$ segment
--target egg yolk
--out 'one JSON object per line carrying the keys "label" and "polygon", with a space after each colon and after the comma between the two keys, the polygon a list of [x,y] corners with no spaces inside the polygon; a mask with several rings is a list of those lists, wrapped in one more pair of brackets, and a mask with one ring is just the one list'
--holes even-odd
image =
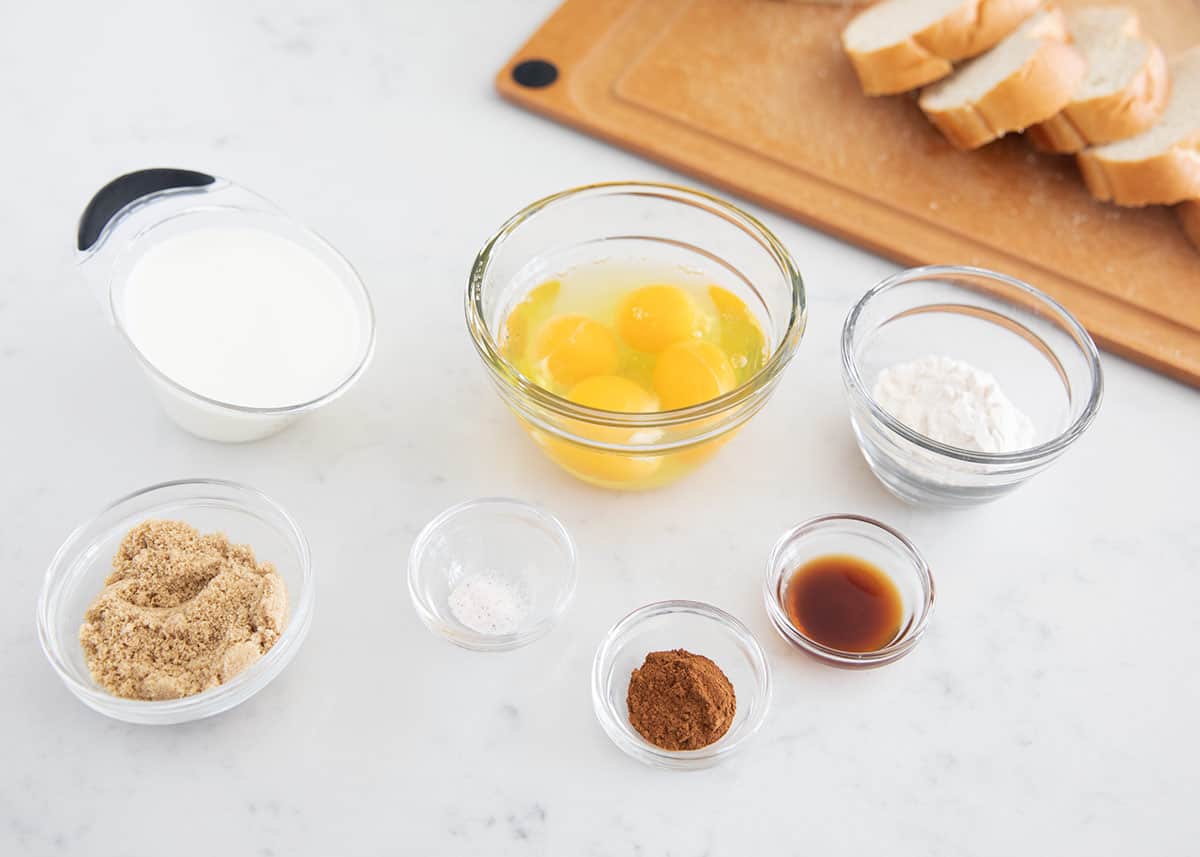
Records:
{"label": "egg yolk", "polygon": [[528,347],[529,329],[537,313],[544,311],[557,297],[561,288],[561,283],[555,279],[543,283],[530,291],[521,302],[512,309],[505,323],[502,347],[505,354],[517,356],[524,355]]}
{"label": "egg yolk", "polygon": [[607,375],[588,378],[573,387],[568,394],[568,398],[572,401],[594,409],[631,413],[651,413],[658,410],[658,403],[653,395],[634,382],[623,377],[614,375]]}
{"label": "egg yolk", "polygon": [[708,294],[721,315],[741,317],[750,320],[754,319],[745,304],[738,296],[723,287],[713,285],[708,287]]}
{"label": "egg yolk", "polygon": [[669,347],[660,355],[653,374],[654,387],[665,409],[670,410],[686,407],[708,401],[732,390],[736,385],[736,375],[728,357],[718,346],[704,340],[684,340]]}
{"label": "egg yolk", "polygon": [[564,314],[548,320],[539,331],[533,343],[531,359],[551,381],[559,385],[570,386],[589,377],[600,375],[612,375],[618,368],[620,360],[617,340],[610,329],[600,322],[580,314]]}
{"label": "egg yolk", "polygon": [[[630,455],[588,448],[582,444],[544,435],[542,443],[547,453],[562,466],[584,479],[600,484],[617,486],[647,479],[657,471],[662,463],[662,457],[654,455]],[[608,375],[589,378],[571,389],[567,397],[572,401],[595,409],[633,413],[651,413],[658,410],[658,402],[653,395],[634,382],[619,376]],[[593,425],[582,421],[574,421],[572,431],[581,438],[606,443],[631,443],[638,432],[625,428]]]}
{"label": "egg yolk", "polygon": [[646,352],[659,352],[680,340],[699,336],[703,333],[704,317],[693,300],[681,287],[666,285],[650,285],[633,290],[621,302],[618,309],[617,325],[620,335],[633,348]]}
{"label": "egg yolk", "polygon": [[763,332],[757,320],[740,298],[724,288],[714,285],[709,287],[708,293],[720,315],[720,345],[728,356],[734,369],[745,379],[760,370],[769,356]]}

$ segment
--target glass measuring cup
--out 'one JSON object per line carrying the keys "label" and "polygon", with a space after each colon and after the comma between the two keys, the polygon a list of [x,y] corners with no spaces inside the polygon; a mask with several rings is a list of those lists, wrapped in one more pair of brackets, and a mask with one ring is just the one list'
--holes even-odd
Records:
{"label": "glass measuring cup", "polygon": [[[243,442],[266,437],[292,424],[299,416],[323,406],[344,393],[365,370],[373,351],[375,326],[373,310],[366,288],[350,263],[320,236],[293,220],[266,199],[226,179],[185,169],[146,169],[118,177],[98,191],[85,208],[78,224],[77,261],[80,272],[139,362],[165,412],[182,428],[200,437],[225,442]],[[215,228],[254,229],[292,243],[330,270],[344,289],[354,316],[353,359],[348,360],[340,380],[316,396],[294,402],[263,407],[222,400],[190,388],[166,372],[145,354],[129,331],[125,309],[130,274],[149,251],[165,241],[199,230]]]}

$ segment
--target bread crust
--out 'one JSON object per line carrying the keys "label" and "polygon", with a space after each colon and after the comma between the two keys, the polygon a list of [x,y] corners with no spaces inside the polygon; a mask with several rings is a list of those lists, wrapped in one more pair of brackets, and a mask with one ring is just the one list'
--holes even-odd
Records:
{"label": "bread crust", "polygon": [[843,46],[855,69],[864,92],[868,95],[896,94],[920,87],[946,76],[952,71],[954,62],[975,56],[992,47],[1012,32],[1041,5],[1042,0],[964,0],[957,9],[937,22],[903,40],[872,51],[856,51],[846,43],[846,29],[842,36]]}
{"label": "bread crust", "polygon": [[1118,161],[1102,159],[1092,150],[1085,150],[1077,156],[1077,162],[1089,191],[1099,200],[1113,202],[1118,205],[1136,207],[1154,204],[1172,204],[1200,198],[1200,130],[1177,143],[1164,153],[1138,161]]}
{"label": "bread crust", "polygon": [[952,63],[945,58],[932,54],[911,38],[874,52],[864,53],[845,48],[855,70],[864,93],[869,96],[876,96],[897,94],[918,88],[948,75],[953,69]]}
{"label": "bread crust", "polygon": [[1086,72],[1086,61],[1080,53],[1064,41],[1061,13],[1056,10],[1046,17],[1057,16],[1061,31],[1056,35],[1052,21],[1047,23],[1037,50],[1022,67],[1016,70],[978,100],[946,109],[930,109],[924,96],[919,103],[929,120],[958,148],[968,150],[977,148],[1010,132],[1021,131],[1058,113],[1068,101],[1077,84]]}
{"label": "bread crust", "polygon": [[915,38],[931,52],[955,62],[977,56],[1000,42],[1042,6],[1043,0],[968,0],[949,16],[917,34]]}
{"label": "bread crust", "polygon": [[1175,210],[1185,233],[1196,249],[1200,253],[1200,199],[1185,201],[1176,206]]}
{"label": "bread crust", "polygon": [[1149,49],[1145,64],[1123,89],[1107,95],[1068,104],[1059,114],[1027,130],[1028,137],[1037,148],[1054,153],[1076,153],[1090,145],[1099,145],[1131,137],[1148,129],[1158,120],[1166,106],[1170,92],[1170,78],[1165,56],[1157,43],[1145,38]]}

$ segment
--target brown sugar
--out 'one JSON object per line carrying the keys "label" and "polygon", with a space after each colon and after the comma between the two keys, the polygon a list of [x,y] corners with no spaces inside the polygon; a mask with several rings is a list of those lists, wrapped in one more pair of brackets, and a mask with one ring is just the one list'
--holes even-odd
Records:
{"label": "brown sugar", "polygon": [[286,623],[287,601],[285,585],[271,563],[258,563],[250,546],[231,544],[222,533],[201,535],[190,525],[176,521],[148,520],[133,528],[122,540],[105,586],[85,614],[80,640],[89,670],[100,685],[117,696],[146,700],[172,699],[196,694],[225,682],[259,659],[276,643]]}
{"label": "brown sugar", "polygon": [[630,723],[646,740],[663,749],[674,751],[699,749],[717,741],[728,731],[737,709],[734,688],[722,670],[709,658],[680,649],[648,653],[642,666],[632,672],[627,699]]}

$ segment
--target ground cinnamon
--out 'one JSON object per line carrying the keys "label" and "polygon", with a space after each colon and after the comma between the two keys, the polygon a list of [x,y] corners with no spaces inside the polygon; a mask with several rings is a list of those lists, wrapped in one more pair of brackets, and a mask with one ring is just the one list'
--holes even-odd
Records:
{"label": "ground cinnamon", "polygon": [[646,740],[663,749],[674,751],[699,749],[719,740],[731,726],[736,709],[736,699],[733,686],[718,666],[709,658],[680,649],[648,653],[642,666],[632,671],[627,700],[630,722]]}

